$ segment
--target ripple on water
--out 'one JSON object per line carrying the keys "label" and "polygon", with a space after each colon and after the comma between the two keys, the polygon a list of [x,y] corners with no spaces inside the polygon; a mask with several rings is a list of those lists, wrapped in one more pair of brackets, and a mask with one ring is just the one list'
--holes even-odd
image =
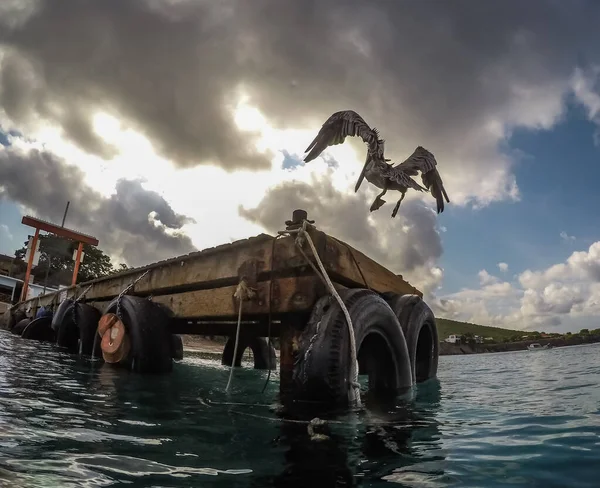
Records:
{"label": "ripple on water", "polygon": [[0,331],[0,486],[48,487],[99,487],[127,483],[137,486],[265,487],[270,486],[389,486],[426,487],[458,486],[481,487],[595,487],[600,456],[600,346],[555,349],[534,354],[525,352],[440,358],[439,380],[421,385],[413,396],[392,406],[371,405],[368,413],[338,413],[329,420],[329,439],[319,443],[309,440],[305,423],[299,416],[284,422],[277,412],[277,372],[273,373],[265,394],[261,393],[267,373],[249,368],[236,370],[231,393],[223,391],[230,371],[212,356],[191,356],[176,364],[173,374],[166,377],[144,377],[76,358],[49,345],[23,340]]}

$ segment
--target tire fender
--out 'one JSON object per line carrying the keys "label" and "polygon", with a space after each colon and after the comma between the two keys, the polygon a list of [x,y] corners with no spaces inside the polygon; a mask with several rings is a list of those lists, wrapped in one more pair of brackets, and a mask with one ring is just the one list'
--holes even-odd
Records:
{"label": "tire fender", "polygon": [[[411,366],[413,373],[413,382],[419,383],[435,377],[437,373],[439,356],[439,341],[437,328],[433,312],[420,296],[408,294],[402,296],[394,294],[386,297],[390,306],[400,321],[406,340],[411,361]],[[421,336],[423,328],[427,329],[428,335]],[[424,341],[419,344],[419,340]]]}
{"label": "tire fender", "polygon": [[[350,344],[346,319],[340,306],[332,296],[326,296],[318,300],[306,328],[299,338],[293,375],[299,396],[304,399],[337,404],[347,404],[350,368]],[[359,367],[364,373],[366,360],[371,362],[370,369],[375,371],[372,386],[370,377],[370,389],[397,393],[412,386],[412,372],[406,342],[397,317],[386,302],[377,293],[363,289],[348,289],[340,292],[340,296],[344,302],[350,315],[354,331]],[[364,358],[365,349],[369,349],[370,357]],[[377,349],[373,349],[373,338]]]}
{"label": "tire fender", "polygon": [[[94,348],[94,342],[97,328],[101,313],[94,307],[88,304],[77,302],[71,299],[66,299],[58,307],[52,321],[52,327],[55,331],[57,336],[57,346],[66,348],[73,353],[79,353],[90,357]],[[97,338],[94,353],[94,357],[101,357],[100,344],[100,340]]]}
{"label": "tire fender", "polygon": [[179,361],[183,359],[184,355],[183,346],[183,342],[181,336],[177,334],[171,334],[172,357],[174,360]]}
{"label": "tire fender", "polygon": [[21,335],[22,338],[36,340],[46,342],[54,342],[56,339],[56,335],[54,331],[51,327],[51,316],[42,316],[31,321],[24,329]]}
{"label": "tire fender", "polygon": [[[120,305],[121,318],[131,342],[131,349],[127,361],[135,372],[146,374],[164,374],[172,371],[173,364],[172,355],[172,335],[168,328],[169,322],[169,316],[163,307],[156,304],[145,298],[127,295],[123,295]],[[115,298],[106,309],[106,313],[117,313],[117,299]]]}
{"label": "tire fender", "polygon": [[5,319],[6,329],[10,331],[22,320],[27,318],[26,314],[22,310],[18,310],[14,312],[10,311],[6,312],[7,315]]}
{"label": "tire fender", "polygon": [[15,334],[16,335],[21,335],[24,330],[31,321],[31,319],[26,317],[22,319],[11,329],[11,333]]}
{"label": "tire fender", "polygon": [[[251,348],[254,359],[254,369],[276,369],[277,363],[276,355],[274,347],[270,344],[270,348],[266,338],[253,336],[248,336],[240,334],[237,355],[235,363],[235,367],[240,367],[243,354],[247,348]],[[222,356],[222,364],[228,366],[232,366],[233,362],[233,356],[235,345],[235,337],[229,337],[225,345]]]}

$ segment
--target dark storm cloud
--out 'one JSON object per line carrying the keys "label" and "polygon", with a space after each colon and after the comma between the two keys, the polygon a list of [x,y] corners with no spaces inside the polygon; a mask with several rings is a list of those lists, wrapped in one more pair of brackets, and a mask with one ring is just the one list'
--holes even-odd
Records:
{"label": "dark storm cloud", "polygon": [[[83,148],[108,159],[116,150],[93,132],[92,114],[100,109],[116,116],[124,124],[145,134],[159,153],[182,167],[212,162],[226,169],[246,168],[269,169],[270,156],[254,151],[255,134],[237,132],[231,113],[238,89],[243,88],[253,104],[278,128],[318,127],[334,110],[354,109],[382,131],[388,156],[396,160],[408,156],[420,143],[436,154],[452,203],[476,198],[484,203],[512,197],[517,193],[508,158],[499,153],[498,146],[514,127],[550,127],[562,113],[563,98],[576,65],[585,68],[598,60],[600,5],[599,1],[515,0],[480,2],[468,0],[413,2],[398,0],[367,2],[355,0],[292,1],[270,0],[101,0],[26,0],[0,3],[0,124],[28,135],[40,117],[61,128],[66,136]],[[384,206],[375,217],[377,229],[367,222],[368,204],[361,196],[346,197],[324,183],[313,186],[298,185],[293,196],[278,188],[269,191],[257,209],[244,211],[245,216],[277,230],[294,204],[281,211],[281,199],[303,205],[338,235],[400,272],[428,267],[442,253],[434,216],[415,202],[404,202],[399,218],[392,222]],[[105,212],[117,219],[119,228],[146,227],[146,204],[133,223],[112,207]],[[142,249],[161,249],[160,238],[181,244],[157,228],[159,241],[143,241]],[[140,238],[121,234],[120,248],[135,249]],[[162,207],[161,220],[178,224]],[[131,204],[131,188],[117,195]],[[60,198],[53,203],[59,214],[64,203]],[[116,224],[106,220],[105,229]]]}
{"label": "dark storm cloud", "polygon": [[18,124],[28,124],[37,113],[60,125],[70,139],[88,151],[108,158],[114,150],[93,132],[91,116],[95,111],[105,110],[118,116],[146,135],[163,155],[182,165],[214,162],[226,168],[267,166],[268,159],[251,148],[252,137],[238,135],[226,103],[232,101],[231,92],[237,84],[235,52],[236,41],[235,22],[228,21],[226,11],[207,3],[196,3],[192,9],[182,3],[173,5],[170,11],[151,7],[159,2],[131,1],[68,1],[62,2],[41,1],[36,13],[25,23],[13,29],[4,28],[0,42],[9,48],[3,59],[0,102],[9,118]]}
{"label": "dark storm cloud", "polygon": [[[193,251],[194,247],[187,236],[172,236],[165,232],[164,227],[176,230],[191,219],[175,213],[166,201],[157,193],[145,190],[139,181],[120,180],[117,184],[116,193],[106,199],[83,182],[84,175],[80,169],[66,164],[49,153],[33,150],[26,152],[11,148],[0,149],[0,198],[8,198],[33,210],[39,217],[55,222],[62,216],[66,202],[71,201],[67,222],[67,226],[95,236],[100,240],[99,247],[109,254],[123,257],[130,265],[137,266]],[[155,219],[163,225],[155,225],[148,215],[156,212]]]}
{"label": "dark storm cloud", "polygon": [[274,233],[283,228],[283,222],[290,218],[289,210],[299,208],[307,210],[310,218],[315,218],[317,227],[357,248],[393,271],[409,278],[413,284],[428,288],[436,284],[437,279],[426,275],[431,273],[430,268],[443,253],[440,236],[436,228],[436,214],[417,200],[408,200],[402,203],[399,213],[393,221],[390,217],[394,199],[388,196],[388,204],[372,214],[364,211],[371,203],[365,193],[350,195],[342,194],[334,189],[329,178],[315,179],[309,184],[300,182],[286,182],[269,190],[257,207],[250,209],[240,207],[240,215]]}
{"label": "dark storm cloud", "polygon": [[545,125],[553,118],[544,94],[558,90],[577,62],[596,55],[585,48],[597,45],[598,2],[508,1],[501,2],[445,1],[412,2],[396,1],[361,2],[354,0],[284,2],[277,0],[204,1],[38,0],[34,14],[26,19],[23,8],[3,14],[18,20],[1,24],[0,43],[7,47],[2,70],[0,103],[16,125],[30,124],[37,113],[61,125],[71,139],[88,150],[108,157],[114,150],[94,134],[89,117],[93,110],[103,109],[116,114],[147,135],[160,152],[183,166],[212,161],[226,168],[267,167],[268,158],[252,150],[253,135],[237,133],[230,114],[234,90],[243,85],[259,108],[279,127],[295,127],[322,122],[332,111],[353,107],[383,131],[392,157],[399,158],[419,143],[444,150],[445,160],[460,161],[463,171],[482,166],[495,152],[497,137],[487,138],[479,132],[496,116],[508,124]]}

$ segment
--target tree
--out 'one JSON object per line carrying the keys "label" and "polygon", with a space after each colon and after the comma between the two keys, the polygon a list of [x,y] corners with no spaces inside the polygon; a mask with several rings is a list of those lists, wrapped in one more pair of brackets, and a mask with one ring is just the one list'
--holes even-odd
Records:
{"label": "tree", "polygon": [[[36,282],[41,283],[45,281],[46,273],[48,273],[48,284],[70,284],[70,280],[74,267],[73,253],[77,250],[78,243],[74,241],[51,234],[39,235],[40,243],[40,256],[38,265],[33,270],[36,277]],[[77,279],[78,283],[95,279],[128,269],[126,265],[122,264],[118,268],[114,268],[111,262],[110,257],[97,247],[86,244],[83,245],[84,259],[80,265]],[[24,260],[27,249],[27,241],[23,247],[15,252],[16,259]]]}
{"label": "tree", "polygon": [[465,332],[467,333],[463,334],[463,340],[464,340],[466,344],[472,345],[476,343],[474,335],[472,332]]}
{"label": "tree", "polygon": [[125,264],[124,263],[120,263],[118,267],[113,270],[114,273],[119,273],[127,270],[130,269],[132,269]]}
{"label": "tree", "polygon": [[589,333],[589,329],[585,328],[583,329],[581,329],[579,333],[581,335],[588,335]]}

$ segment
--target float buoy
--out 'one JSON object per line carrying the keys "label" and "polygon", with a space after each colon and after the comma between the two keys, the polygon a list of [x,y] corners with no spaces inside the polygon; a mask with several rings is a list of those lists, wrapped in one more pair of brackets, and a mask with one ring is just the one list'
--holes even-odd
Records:
{"label": "float buoy", "polygon": [[98,333],[101,337],[101,349],[104,360],[109,363],[118,363],[127,357],[131,347],[130,341],[123,323],[116,314],[111,313],[107,313],[100,318],[98,325]]}

